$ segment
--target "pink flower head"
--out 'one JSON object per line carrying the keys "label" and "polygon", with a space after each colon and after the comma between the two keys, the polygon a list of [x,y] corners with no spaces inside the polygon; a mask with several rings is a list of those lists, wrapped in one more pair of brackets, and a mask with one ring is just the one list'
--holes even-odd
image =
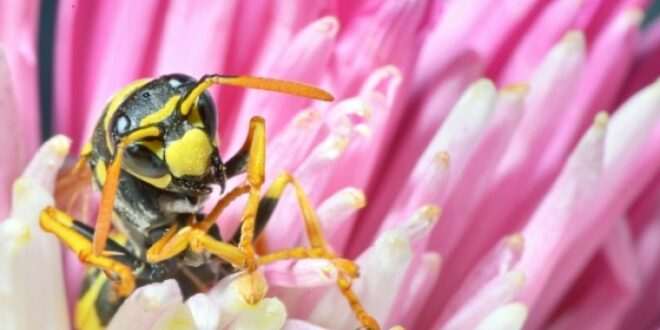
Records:
{"label": "pink flower head", "polygon": [[[648,329],[659,326],[660,236],[660,33],[660,22],[640,28],[649,1],[476,1],[226,1],[130,1],[94,2],[70,0],[58,2],[54,57],[55,130],[58,134],[38,148],[36,35],[38,2],[0,3],[0,216],[9,218],[0,224],[0,302],[0,324],[9,329],[71,328],[83,270],[77,257],[66,250],[61,257],[57,239],[38,228],[39,210],[54,203],[57,169],[87,141],[111,94],[135,79],[179,72],[198,78],[207,73],[245,74],[306,82],[330,91],[337,101],[325,103],[277,94],[225,86],[211,89],[219,114],[218,134],[220,152],[226,160],[244,143],[250,117],[265,117],[268,137],[265,188],[282,170],[293,174],[310,198],[324,233],[335,254],[355,261],[361,271],[352,288],[366,311],[387,329]],[[332,262],[322,259],[278,262],[261,268],[269,295],[255,304],[245,302],[240,273],[227,276],[207,291],[185,298],[175,279],[139,287],[124,302],[109,323],[109,328],[286,329],[351,329],[360,326],[336,283],[341,275]],[[260,250],[273,251],[308,244],[295,194],[284,193],[259,242]],[[245,199],[232,203],[217,222],[223,234],[237,229]],[[242,180],[229,181],[230,189]]]}

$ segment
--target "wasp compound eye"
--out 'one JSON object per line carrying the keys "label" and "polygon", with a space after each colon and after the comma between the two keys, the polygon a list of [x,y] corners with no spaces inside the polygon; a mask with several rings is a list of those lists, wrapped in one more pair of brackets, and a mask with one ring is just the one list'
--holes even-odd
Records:
{"label": "wasp compound eye", "polygon": [[168,174],[168,170],[163,160],[161,159],[148,148],[141,144],[132,144],[127,147],[124,156],[124,164],[130,171],[140,175],[153,178],[157,178]]}

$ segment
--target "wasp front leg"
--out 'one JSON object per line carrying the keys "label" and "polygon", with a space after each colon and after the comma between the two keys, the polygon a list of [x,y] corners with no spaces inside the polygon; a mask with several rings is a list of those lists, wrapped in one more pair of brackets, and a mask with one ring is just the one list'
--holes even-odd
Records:
{"label": "wasp front leg", "polygon": [[118,281],[116,286],[117,292],[121,297],[128,296],[135,288],[135,277],[131,267],[109,256],[114,255],[125,254],[113,240],[112,243],[116,251],[104,251],[100,254],[95,254],[93,250],[93,245],[91,239],[93,232],[67,214],[53,207],[47,207],[40,213],[40,225],[42,229],[55,235],[70,249],[75,253],[83,263],[103,270],[107,273],[111,274],[117,277]]}

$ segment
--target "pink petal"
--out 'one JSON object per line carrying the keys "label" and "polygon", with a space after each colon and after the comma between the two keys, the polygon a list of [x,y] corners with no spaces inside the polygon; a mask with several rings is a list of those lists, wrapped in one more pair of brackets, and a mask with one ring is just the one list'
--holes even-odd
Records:
{"label": "pink petal", "polygon": [[482,198],[486,188],[492,181],[495,174],[496,165],[504,154],[507,146],[523,114],[522,107],[527,91],[526,86],[512,86],[499,92],[492,116],[488,121],[483,123],[480,129],[475,132],[471,140],[467,140],[464,147],[457,146],[455,153],[462,154],[463,162],[462,166],[457,170],[451,169],[452,185],[445,201],[446,208],[443,222],[436,231],[436,243],[431,245],[446,253],[450,253],[453,248],[471,225],[471,221],[474,217],[473,212],[477,211],[477,202]]}
{"label": "pink petal", "polygon": [[362,250],[370,240],[374,231],[372,227],[379,226],[397,196],[401,191],[401,187],[410,179],[408,177],[419,158],[438,129],[441,123],[469,84],[476,80],[480,71],[480,61],[474,54],[468,54],[459,58],[442,73],[441,77],[425,97],[425,103],[418,106],[412,105],[406,109],[406,114],[401,119],[402,124],[390,147],[396,153],[396,157],[384,156],[386,161],[379,170],[387,174],[387,181],[381,178],[375,179],[367,193],[372,207],[367,208],[361,221],[364,225],[356,228],[355,241],[363,244],[356,244],[351,253],[355,254]]}
{"label": "pink petal", "polygon": [[353,18],[344,24],[332,61],[332,88],[336,95],[341,97],[350,96],[358,90],[363,80],[377,68],[387,65],[393,65],[406,75],[411,68],[413,56],[417,45],[416,32],[422,23],[426,1],[422,0],[407,0],[388,2],[374,2],[366,6],[358,6]]}
{"label": "pink petal", "polygon": [[[624,312],[628,309],[640,286],[640,281],[634,248],[630,236],[629,230],[623,221],[619,221],[615,229],[604,244],[602,253],[599,253],[589,267],[584,271],[567,297],[566,306],[561,309],[556,320],[551,321],[551,328],[559,330],[564,329],[617,329],[622,325],[621,320]],[[608,301],[607,305],[602,303]]]}
{"label": "pink petal", "polygon": [[491,1],[453,1],[447,4],[444,9],[441,17],[429,33],[420,49],[413,76],[412,93],[417,94],[429,88],[453,62],[465,55],[466,42],[470,40],[469,35],[481,22],[483,18],[487,16],[494,5]]}
{"label": "pink petal", "polygon": [[283,330],[324,330],[325,328],[314,325],[305,321],[293,319],[289,319],[285,324]]}
{"label": "pink petal", "polygon": [[637,45],[633,50],[636,52],[635,61],[630,72],[625,85],[623,87],[622,100],[625,100],[641,88],[651,83],[657,78],[660,68],[657,59],[660,54],[660,21],[656,20],[651,26],[645,28]]}
{"label": "pink petal", "polygon": [[[518,268],[525,273],[529,280],[529,285],[523,290],[522,299],[530,306],[541,305],[547,309],[549,304],[547,299],[540,293],[555,280],[551,276],[551,271],[569,251],[565,251],[565,236],[578,230],[573,226],[569,226],[571,220],[580,216],[583,209],[592,203],[591,197],[596,193],[601,175],[603,160],[603,149],[607,117],[603,113],[595,122],[591,129],[586,133],[570,157],[561,173],[527,225],[523,231],[527,244]],[[532,325],[537,315],[532,314]],[[532,311],[538,313],[533,307]]]}
{"label": "pink petal", "polygon": [[[584,55],[584,40],[580,32],[570,32],[548,54],[529,85],[530,91],[525,100],[523,116],[515,131],[505,152],[496,166],[494,177],[482,198],[477,204],[468,223],[479,223],[470,228],[471,234],[482,239],[462,247],[455,256],[449,255],[448,264],[452,264],[454,258],[464,270],[475,261],[477,257],[503,236],[515,230],[526,217],[539,198],[530,192],[545,186],[531,180],[532,174],[537,169],[536,162],[542,156],[544,147],[550,140],[546,138],[560,125],[561,111],[566,108],[575,90]],[[450,291],[455,285],[451,280],[460,280],[462,272],[457,270],[450,280],[445,281],[446,288],[438,293]],[[513,206],[510,201],[517,201]],[[544,111],[549,108],[554,111]]]}
{"label": "pink petal", "polygon": [[[534,326],[547,317],[550,309],[556,302],[580,269],[613,227],[614,221],[620,216],[650,179],[656,175],[660,159],[660,155],[649,152],[649,147],[660,144],[660,128],[657,124],[660,114],[658,104],[660,104],[660,81],[641,91],[626,102],[613,118],[608,129],[604,159],[605,172],[597,190],[592,193],[591,201],[588,208],[575,208],[581,220],[578,226],[573,225],[568,235],[563,238],[562,248],[555,247],[553,254],[558,257],[556,267],[552,273],[552,280],[543,292],[543,303],[535,307],[529,323]],[[534,295],[531,290],[525,294],[526,301],[532,301]],[[551,267],[551,258],[540,258],[546,262],[546,267]],[[570,253],[570,258],[560,257],[562,250]],[[551,273],[545,268],[544,274]],[[547,241],[543,245],[548,247]]]}
{"label": "pink petal", "polygon": [[521,37],[527,34],[527,27],[544,5],[544,1],[535,0],[513,1],[500,1],[496,7],[495,5],[492,9],[474,29],[468,41],[470,48],[475,50],[476,53],[487,61],[486,66],[487,77],[494,77],[501,69],[513,50]]}
{"label": "pink petal", "polygon": [[637,298],[629,309],[625,318],[620,324],[624,324],[633,328],[643,328],[648,327],[657,320],[657,312],[660,305],[660,295],[656,289],[658,281],[660,278],[660,212],[650,219],[647,228],[642,232],[637,244],[637,253],[639,262],[642,284]]}
{"label": "pink petal", "polygon": [[28,154],[30,151],[24,143],[15,143],[15,139],[23,135],[22,128],[20,124],[19,111],[15,100],[12,81],[4,49],[0,46],[0,117],[4,118],[0,123],[0,149],[4,150],[0,155],[0,162],[2,166],[0,173],[0,219],[4,219],[8,213],[11,201],[11,190],[12,184],[21,172],[27,161]]}
{"label": "pink petal", "polygon": [[513,83],[529,79],[533,71],[540,63],[544,56],[560,39],[568,30],[569,30],[580,10],[587,5],[586,2],[567,0],[557,0],[548,4],[539,17],[534,20],[530,29],[515,47],[514,55],[507,65],[500,79],[500,83]]}
{"label": "pink petal", "polygon": [[205,74],[218,73],[223,73],[225,59],[229,50],[229,44],[237,6],[237,1],[225,1],[221,3],[212,1],[206,1],[202,3],[178,2],[170,3],[165,14],[157,57],[155,67],[151,68],[156,75],[180,72],[198,78]]}
{"label": "pink petal", "polygon": [[611,111],[626,74],[632,60],[632,51],[636,42],[643,13],[638,9],[628,9],[619,14],[601,33],[590,51],[579,86],[579,92],[563,119],[563,124],[556,129],[555,136],[549,146],[544,151],[544,155],[540,165],[541,168],[557,168],[579,136],[579,132],[586,130],[590,120],[596,112],[602,110]]}
{"label": "pink petal", "polygon": [[[150,54],[158,45],[150,41],[159,35],[161,22],[159,14],[166,10],[168,4],[155,2],[142,2],[136,5],[129,1],[120,1],[95,5],[83,2],[67,0],[59,3],[55,49],[55,119],[56,131],[64,133],[72,137],[75,149],[85,142],[104,108],[106,102],[114,92],[132,80],[149,75],[153,58],[140,54]],[[141,28],[132,29],[128,34],[126,28],[135,24],[141,21]]]}
{"label": "pink petal", "polygon": [[287,127],[277,134],[268,144],[268,155],[266,167],[267,174],[283,170],[292,171],[296,169],[308,154],[314,145],[317,136],[323,124],[322,118],[319,109],[312,108],[300,112],[292,119]]}
{"label": "pink petal", "polygon": [[405,326],[412,327],[422,307],[431,296],[431,290],[440,279],[440,275],[442,259],[438,253],[429,252],[421,256],[420,262],[416,265],[414,261],[408,272],[413,273],[412,276],[407,276],[397,298],[394,300],[402,303],[402,306],[393,310],[388,321],[389,324],[399,324]]}
{"label": "pink petal", "polygon": [[[7,65],[8,69],[0,69],[4,71],[3,75],[10,75],[10,80],[16,97],[15,102],[15,109],[6,109],[17,112],[12,115],[18,126],[16,130],[21,135],[16,135],[24,145],[24,150],[30,153],[36,150],[40,142],[39,109],[37,56],[36,44],[38,22],[40,10],[40,1],[28,0],[15,3],[9,1],[0,3],[0,48],[2,52],[0,61],[5,62],[1,66]],[[19,160],[22,167],[28,160],[28,154],[22,154]],[[1,110],[3,115],[5,110]]]}
{"label": "pink petal", "polygon": [[[335,38],[339,29],[339,23],[335,17],[324,17],[313,22],[296,34],[278,58],[273,58],[271,63],[263,63],[264,69],[259,71],[260,75],[308,83],[317,86],[327,65],[335,43]],[[250,118],[257,115],[267,118],[268,132],[271,137],[283,129],[300,110],[310,104],[310,100],[302,98],[259,91],[248,91],[241,107],[241,111],[233,133],[242,136],[247,129]]]}
{"label": "pink petal", "polygon": [[[386,155],[389,140],[392,136],[388,125],[397,123],[394,117],[395,108],[400,97],[399,90],[402,76],[399,70],[391,66],[387,66],[375,70],[365,81],[361,91],[357,97],[361,104],[367,105],[368,111],[359,111],[365,114],[363,122],[355,125],[355,137],[347,147],[343,155],[334,166],[332,177],[324,189],[326,194],[351,185],[364,191],[379,163],[380,158]],[[339,242],[345,242],[351,234],[351,227],[345,226],[337,238]],[[363,228],[369,225],[363,224],[359,228]],[[355,114],[349,117],[356,118]]]}
{"label": "pink petal", "polygon": [[524,249],[524,239],[518,233],[505,238],[481,260],[464,280],[461,287],[453,297],[444,310],[443,315],[436,324],[447,329],[466,329],[475,327],[481,319],[499,307],[511,302],[516,296],[525,282],[525,275],[521,272],[511,270],[519,261]]}

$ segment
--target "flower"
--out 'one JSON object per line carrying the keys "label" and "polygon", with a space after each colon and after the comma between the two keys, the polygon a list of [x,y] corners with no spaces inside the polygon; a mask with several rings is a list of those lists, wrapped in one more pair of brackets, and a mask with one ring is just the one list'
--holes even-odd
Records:
{"label": "flower", "polygon": [[[647,1],[450,1],[276,2],[81,2],[70,0],[59,3],[56,42],[55,127],[70,138],[74,150],[86,139],[111,92],[139,77],[179,71],[196,76],[211,72],[244,73],[305,81],[329,89],[339,101],[328,105],[280,95],[222,87],[212,92],[219,105],[221,153],[230,156],[243,141],[250,116],[265,116],[269,135],[267,178],[284,169],[294,174],[311,197],[331,246],[341,255],[353,258],[361,269],[353,287],[367,310],[385,327],[461,329],[617,328],[644,329],[654,325],[660,303],[655,289],[660,271],[660,186],[660,79],[660,23],[639,29]],[[109,328],[141,327],[277,329],[355,328],[358,324],[335,286],[335,268],[321,259],[274,264],[263,269],[271,294],[255,306],[242,301],[240,275],[226,277],[210,291],[184,300],[175,281],[156,283],[137,289],[116,314]],[[42,318],[57,329],[69,326],[55,239],[36,229],[37,210],[53,202],[53,182],[70,142],[60,135],[45,143],[15,184],[10,219],[0,224],[1,248],[0,298],[13,302],[0,304],[0,323],[30,328],[30,310],[48,311]],[[26,135],[25,141],[37,140],[29,128],[35,121],[34,81],[17,79],[17,72],[33,77],[35,2],[26,1],[23,7],[0,12],[13,19],[0,26],[0,101],[3,149],[1,189],[8,189],[28,159],[3,155],[32,154],[34,145],[10,143],[9,137]],[[295,198],[285,195],[266,230],[263,244],[271,251],[305,242]],[[64,271],[70,308],[79,286],[80,268],[75,256],[66,255]],[[223,213],[221,232],[234,231],[242,205],[236,203]],[[0,194],[0,212],[7,206]],[[18,106],[26,112],[6,111]]]}

